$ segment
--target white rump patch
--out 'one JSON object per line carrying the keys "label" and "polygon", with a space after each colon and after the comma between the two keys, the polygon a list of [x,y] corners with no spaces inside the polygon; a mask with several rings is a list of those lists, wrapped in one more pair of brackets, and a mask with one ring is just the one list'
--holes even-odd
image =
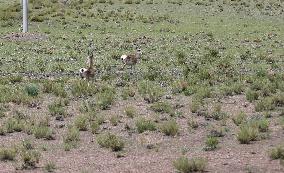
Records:
{"label": "white rump patch", "polygon": [[88,70],[85,68],[81,68],[80,71],[80,73],[83,73]]}
{"label": "white rump patch", "polygon": [[125,60],[127,57],[127,55],[122,55],[121,58],[123,60]]}

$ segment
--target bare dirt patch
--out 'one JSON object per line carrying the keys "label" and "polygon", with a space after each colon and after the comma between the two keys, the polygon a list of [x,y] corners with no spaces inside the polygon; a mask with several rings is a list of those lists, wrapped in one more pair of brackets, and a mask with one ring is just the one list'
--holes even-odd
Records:
{"label": "bare dirt patch", "polygon": [[12,33],[7,35],[6,35],[1,39],[12,41],[35,41],[46,40],[48,38],[47,35],[39,33]]}

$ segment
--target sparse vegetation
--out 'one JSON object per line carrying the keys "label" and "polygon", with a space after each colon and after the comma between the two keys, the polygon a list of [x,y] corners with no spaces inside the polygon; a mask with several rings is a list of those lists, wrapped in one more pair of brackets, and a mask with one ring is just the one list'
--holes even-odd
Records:
{"label": "sparse vegetation", "polygon": [[25,150],[23,151],[22,151],[20,155],[21,157],[22,163],[23,161],[22,168],[25,169],[33,169],[35,168],[37,163],[39,163],[39,158],[40,160],[41,155],[38,151],[34,150]]}
{"label": "sparse vegetation", "polygon": [[51,162],[48,162],[44,167],[44,169],[48,172],[54,172],[56,168],[56,167],[55,163]]}
{"label": "sparse vegetation", "polygon": [[0,151],[0,160],[3,161],[9,160],[11,161],[15,159],[17,151],[15,148],[2,148],[1,146]]}
{"label": "sparse vegetation", "polygon": [[168,113],[172,115],[174,114],[174,111],[172,107],[169,103],[165,102],[158,102],[154,103],[152,106],[151,104],[151,109],[156,112],[163,113]]}
{"label": "sparse vegetation", "polygon": [[175,168],[180,172],[182,173],[199,172],[204,172],[206,168],[207,163],[205,159],[201,158],[194,158],[189,160],[189,159],[183,156],[179,158],[173,163]]}
{"label": "sparse vegetation", "polygon": [[[283,146],[278,144],[284,129],[284,78],[283,67],[284,23],[283,18],[284,0],[272,0],[124,0],[29,0],[29,32],[21,33],[22,4],[15,0],[0,0],[0,172],[14,172],[25,168],[29,172],[55,172],[78,171],[109,172],[117,170],[124,173],[126,168],[135,172],[147,172],[152,171],[167,172],[175,167],[178,172],[205,172],[207,162],[203,159],[195,158],[191,160],[186,157],[206,157],[210,162],[210,170],[222,172],[227,170],[259,172],[264,170],[282,172],[283,156]],[[81,68],[88,68],[89,62],[85,62],[92,53],[94,57],[94,77],[91,81],[82,79],[79,72]],[[233,145],[234,149],[229,152],[233,155],[238,155],[238,159],[229,159],[220,165],[214,155],[215,151],[207,152],[203,150],[218,150],[217,154],[226,153],[226,148]],[[133,68],[123,67],[122,58],[135,53],[140,48],[142,54]],[[250,159],[261,164],[241,166],[247,155],[241,153],[250,153]],[[170,165],[164,163],[179,156],[179,150],[185,155]],[[159,164],[144,163],[145,160],[154,160]],[[260,149],[267,148],[268,152],[257,152],[256,148]],[[88,161],[103,157],[94,164]],[[277,161],[262,158],[269,157]],[[241,144],[252,144],[247,147]]]}
{"label": "sparse vegetation", "polygon": [[150,120],[148,120],[144,118],[138,118],[140,119],[136,120],[136,124],[137,130],[139,133],[143,133],[145,131],[154,131],[156,130],[156,126],[154,122]]}
{"label": "sparse vegetation", "polygon": [[241,144],[248,144],[251,142],[249,141],[253,141],[257,140],[259,136],[259,132],[258,128],[251,126],[246,124],[241,127],[239,133],[238,131],[237,137]]}
{"label": "sparse vegetation", "polygon": [[247,116],[244,112],[240,112],[236,117],[232,117],[234,118],[232,119],[234,123],[238,126],[246,121]]}
{"label": "sparse vegetation", "polygon": [[278,146],[274,148],[270,151],[270,158],[273,159],[280,159],[284,160],[284,147],[281,145]]}
{"label": "sparse vegetation", "polygon": [[98,135],[97,141],[99,145],[103,147],[112,149],[112,151],[119,151],[123,149],[125,144],[123,140],[117,136],[113,134],[107,133],[108,134],[103,134],[99,136]]}
{"label": "sparse vegetation", "polygon": [[129,106],[127,107],[126,107],[124,111],[125,111],[126,115],[131,118],[134,118],[136,114],[136,111],[134,107],[133,106]]}
{"label": "sparse vegetation", "polygon": [[81,116],[77,116],[74,123],[77,128],[81,131],[87,131],[88,129],[88,121],[87,116],[83,115],[79,115]]}
{"label": "sparse vegetation", "polygon": [[69,129],[68,130],[65,136],[64,137],[63,141],[64,143],[64,148],[67,152],[68,151],[73,148],[75,148],[80,140],[80,136],[79,129],[75,127],[71,126],[67,128]]}
{"label": "sparse vegetation", "polygon": [[177,123],[173,120],[169,120],[169,121],[163,123],[160,128],[161,128],[161,131],[166,135],[170,136],[174,136],[178,133],[179,127]]}
{"label": "sparse vegetation", "polygon": [[207,138],[205,143],[206,145],[205,150],[208,151],[215,150],[216,149],[219,142],[217,138],[215,137],[211,137],[211,136]]}

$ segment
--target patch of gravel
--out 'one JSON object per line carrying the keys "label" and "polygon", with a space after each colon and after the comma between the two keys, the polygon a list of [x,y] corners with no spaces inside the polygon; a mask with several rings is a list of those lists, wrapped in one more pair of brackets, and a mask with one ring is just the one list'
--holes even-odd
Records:
{"label": "patch of gravel", "polygon": [[12,41],[39,41],[44,40],[48,38],[47,35],[40,33],[13,33],[9,34],[1,38],[2,39]]}

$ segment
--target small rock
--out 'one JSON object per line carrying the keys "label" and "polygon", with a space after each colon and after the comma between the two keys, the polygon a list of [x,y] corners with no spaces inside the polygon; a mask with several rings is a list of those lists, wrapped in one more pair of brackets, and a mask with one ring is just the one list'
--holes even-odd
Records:
{"label": "small rock", "polygon": [[60,116],[56,116],[55,120],[62,121],[64,121],[64,118],[61,114]]}
{"label": "small rock", "polygon": [[155,145],[153,144],[147,144],[146,147],[147,149],[151,149],[155,148]]}
{"label": "small rock", "polygon": [[170,95],[166,95],[165,98],[168,99],[172,99],[172,96]]}

